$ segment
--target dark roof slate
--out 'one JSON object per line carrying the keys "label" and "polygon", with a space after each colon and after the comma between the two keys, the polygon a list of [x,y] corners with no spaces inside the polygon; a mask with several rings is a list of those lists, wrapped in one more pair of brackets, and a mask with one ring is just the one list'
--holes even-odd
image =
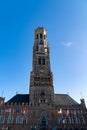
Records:
{"label": "dark roof slate", "polygon": [[[80,105],[78,103],[67,94],[54,94],[54,98],[56,105]],[[7,103],[18,103],[16,104],[21,103],[29,103],[29,94],[16,94],[16,95],[6,102]]]}
{"label": "dark roof slate", "polygon": [[57,105],[80,105],[78,103],[67,94],[55,94],[55,98],[54,96],[56,104]]}
{"label": "dark roof slate", "polygon": [[16,94],[16,95],[6,102],[7,103],[18,103],[16,104],[21,103],[29,103],[29,94]]}

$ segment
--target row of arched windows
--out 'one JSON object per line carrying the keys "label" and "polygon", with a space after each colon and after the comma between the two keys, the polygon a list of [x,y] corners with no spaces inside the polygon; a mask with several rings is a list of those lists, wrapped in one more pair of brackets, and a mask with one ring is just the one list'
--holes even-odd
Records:
{"label": "row of arched windows", "polygon": [[[15,123],[18,124],[27,124],[27,122],[28,118],[25,116],[20,116],[18,115],[15,120]],[[7,124],[13,124],[14,118],[12,115],[9,115],[7,119]],[[0,124],[4,124],[5,122],[5,116],[1,115],[0,118]]]}
{"label": "row of arched windows", "polygon": [[46,39],[46,35],[44,35],[41,33],[36,35],[36,39],[40,38],[41,40],[42,38]]}
{"label": "row of arched windows", "polygon": [[[17,124],[27,124],[28,117],[27,116],[17,115],[15,119],[12,115],[9,115],[7,119],[6,120],[4,115],[0,115],[0,124],[5,124],[3,123],[7,122],[7,124],[12,124],[14,122]],[[81,125],[85,124],[85,121],[83,116],[78,116],[80,117],[74,116],[70,117],[70,116],[63,117],[61,114],[59,117],[58,115],[58,123],[61,124],[83,124]],[[53,119],[53,114],[52,117]],[[34,115],[35,115],[35,114],[34,113]]]}
{"label": "row of arched windows", "polygon": [[58,117],[58,123],[61,124],[85,124],[85,122],[83,116],[78,117],[76,116],[71,116],[73,117],[68,116],[64,118],[65,117],[59,116]]}

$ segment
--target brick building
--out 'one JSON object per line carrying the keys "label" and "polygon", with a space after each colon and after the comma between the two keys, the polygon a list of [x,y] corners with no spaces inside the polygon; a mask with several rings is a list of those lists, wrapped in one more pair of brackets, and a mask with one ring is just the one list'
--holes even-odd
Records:
{"label": "brick building", "polygon": [[0,98],[0,130],[36,130],[46,130],[51,129],[56,130],[87,130],[87,110],[86,108],[84,99],[81,99],[81,103],[80,104],[78,103],[67,94],[56,94],[54,93],[53,74],[51,71],[50,62],[50,49],[47,40],[47,31],[46,29],[42,27],[38,27],[35,31],[34,39],[33,54],[33,68],[31,72],[30,79],[30,85],[29,94],[17,94],[10,99],[9,101],[5,102],[3,97]]}

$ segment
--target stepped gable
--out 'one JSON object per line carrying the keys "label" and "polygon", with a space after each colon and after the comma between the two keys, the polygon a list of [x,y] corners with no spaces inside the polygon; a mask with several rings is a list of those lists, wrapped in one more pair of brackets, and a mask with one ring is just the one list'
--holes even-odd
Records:
{"label": "stepped gable", "polygon": [[21,103],[29,103],[29,94],[16,94],[16,95],[6,102],[6,104],[9,103],[18,103],[16,104]]}
{"label": "stepped gable", "polygon": [[67,94],[55,94],[54,98],[55,96],[55,101],[56,105],[80,105],[78,103]]}

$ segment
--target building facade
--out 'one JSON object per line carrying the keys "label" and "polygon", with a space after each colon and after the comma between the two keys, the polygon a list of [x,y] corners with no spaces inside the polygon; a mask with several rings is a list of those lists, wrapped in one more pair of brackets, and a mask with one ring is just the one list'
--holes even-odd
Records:
{"label": "building facade", "polygon": [[30,76],[30,81],[29,94],[17,94],[10,99],[9,101],[5,102],[3,97],[0,98],[0,130],[36,130],[52,130],[50,129],[57,130],[87,130],[87,110],[86,108],[84,99],[81,99],[81,103],[80,104],[78,103],[67,94],[55,94],[54,92],[53,73],[51,72],[50,59],[50,48],[47,39],[47,31],[46,29],[42,27],[38,27],[35,31],[34,37],[33,56],[33,61],[32,70]]}

